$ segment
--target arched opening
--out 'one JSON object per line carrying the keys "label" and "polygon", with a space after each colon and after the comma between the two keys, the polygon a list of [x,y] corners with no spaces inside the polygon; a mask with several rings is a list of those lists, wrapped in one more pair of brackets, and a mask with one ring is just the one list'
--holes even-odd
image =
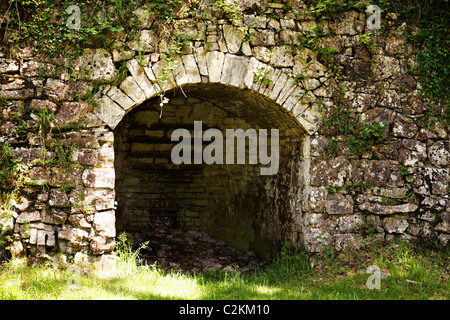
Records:
{"label": "arched opening", "polygon": [[[301,210],[298,205],[302,191],[302,139],[305,133],[294,117],[271,100],[256,92],[224,85],[203,83],[184,86],[167,93],[168,102],[161,107],[161,97],[152,98],[128,113],[114,131],[115,141],[116,197],[118,204],[116,212],[116,232],[139,232],[146,234],[159,231],[164,234],[167,226],[184,230],[192,230],[191,235],[212,238],[243,251],[251,251],[263,259],[271,254],[275,244],[285,240],[298,241]],[[223,137],[223,163],[207,164],[204,158],[195,164],[195,147],[194,135],[199,133],[199,122],[202,136],[210,129],[219,129]],[[171,141],[173,132],[181,128],[188,130],[191,138],[191,163],[174,164],[171,151],[179,144],[179,140]],[[245,138],[245,155],[238,152],[239,139],[232,139],[231,132],[237,133],[239,128],[245,133],[256,133],[257,139]],[[205,149],[217,140],[203,138],[200,153],[205,157]],[[229,140],[233,140],[235,148],[232,152],[234,164],[226,163],[231,149],[226,147]],[[260,153],[267,140],[266,157]],[[173,233],[165,235],[168,241],[178,235]],[[268,138],[264,141],[264,130],[259,129],[267,129]],[[238,164],[238,157],[244,159],[244,163]],[[256,141],[259,148],[251,149]],[[273,170],[262,174],[264,168]],[[278,129],[278,139],[275,133],[272,129]],[[279,144],[278,151],[275,142]]]}

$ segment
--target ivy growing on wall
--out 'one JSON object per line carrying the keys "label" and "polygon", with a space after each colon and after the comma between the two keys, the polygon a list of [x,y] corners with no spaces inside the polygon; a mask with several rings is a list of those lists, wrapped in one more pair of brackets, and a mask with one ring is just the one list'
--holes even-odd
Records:
{"label": "ivy growing on wall", "polygon": [[409,43],[415,46],[418,49],[415,55],[416,65],[409,71],[416,76],[421,85],[420,93],[422,97],[428,100],[428,109],[422,120],[426,126],[428,122],[437,120],[442,121],[444,126],[450,127],[450,39],[449,35],[450,31],[450,13],[449,2],[445,0],[402,0],[398,1],[384,0],[379,0],[375,2],[386,12],[394,13],[397,17],[390,23],[399,24],[406,23],[406,28],[405,35]]}
{"label": "ivy growing on wall", "polygon": [[[427,127],[438,121],[445,127],[450,127],[450,39],[448,35],[450,31],[450,18],[449,3],[444,0],[379,0],[377,1],[365,1],[365,5],[374,4],[379,6],[382,11],[382,27],[379,32],[386,35],[391,31],[405,24],[405,38],[415,49],[415,65],[410,67],[409,73],[416,77],[420,84],[419,94],[427,105],[427,109],[419,119],[420,125]],[[310,36],[300,39],[300,46],[307,47],[318,52],[319,59],[332,71],[333,77],[337,85],[334,94],[334,103],[331,108],[323,109],[324,117],[324,129],[333,136],[342,135],[350,137],[348,144],[350,150],[355,156],[370,152],[375,146],[387,143],[389,125],[360,123],[357,113],[348,105],[345,99],[345,88],[342,84],[341,70],[335,65],[332,52],[326,52],[315,45],[317,35]],[[333,19],[345,11],[361,8],[363,1],[340,2],[333,0],[316,0],[310,2],[310,12],[318,19]],[[359,45],[364,45],[372,54],[376,49],[375,45],[371,40],[369,34],[360,35]],[[326,155],[335,155],[337,151],[336,143],[330,140],[329,145],[324,149]]]}
{"label": "ivy growing on wall", "polygon": [[[33,45],[34,52],[41,54],[50,58],[61,54],[65,56],[81,54],[86,47],[108,47],[113,43],[116,33],[130,28],[134,22],[131,10],[131,1],[121,0],[112,0],[104,1],[94,0],[88,1],[70,0],[10,0],[0,6],[0,17],[4,30],[3,40],[10,39],[16,42],[24,41]],[[67,9],[73,4],[80,8],[80,27],[77,31],[69,28],[67,24],[68,19],[74,13]]]}

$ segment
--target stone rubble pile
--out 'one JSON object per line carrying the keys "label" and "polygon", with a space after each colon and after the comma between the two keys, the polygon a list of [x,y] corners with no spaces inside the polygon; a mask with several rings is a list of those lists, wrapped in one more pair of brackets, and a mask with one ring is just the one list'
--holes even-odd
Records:
{"label": "stone rubble pile", "polygon": [[227,245],[225,242],[211,238],[207,233],[199,231],[188,231],[173,227],[166,219],[160,218],[153,222],[148,232],[132,233],[135,250],[139,248],[142,244],[147,243],[146,247],[140,250],[139,259],[139,263],[150,265],[156,264],[164,269],[171,270],[178,270],[184,272],[203,272],[210,269],[243,273],[248,272],[256,268],[261,262],[252,251],[242,251]]}

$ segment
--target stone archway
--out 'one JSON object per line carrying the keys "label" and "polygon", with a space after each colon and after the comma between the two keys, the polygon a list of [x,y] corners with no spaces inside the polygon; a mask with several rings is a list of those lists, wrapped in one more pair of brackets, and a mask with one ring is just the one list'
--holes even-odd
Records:
{"label": "stone archway", "polygon": [[[302,166],[303,162],[302,147],[304,132],[294,119],[273,102],[261,95],[252,91],[216,84],[198,84],[184,86],[185,96],[180,89],[169,95],[169,100],[161,110],[159,97],[148,100],[127,114],[114,131],[115,139],[116,198],[118,202],[116,224],[118,231],[147,231],[151,228],[153,219],[161,218],[170,219],[174,226],[189,230],[200,230],[239,249],[255,251],[259,256],[267,256],[274,242],[288,239],[294,242],[298,240],[300,209],[296,207],[303,190]],[[171,158],[171,152],[178,142],[171,140],[171,133],[180,127],[192,131],[195,123],[201,122],[203,132],[212,128],[220,130],[223,136],[224,158],[222,163],[207,164],[203,162],[175,165]],[[234,131],[241,129],[243,133],[266,128],[279,130],[279,154],[274,155],[274,148],[269,144],[270,156],[277,156],[276,171],[274,175],[262,175],[263,168],[269,167],[260,160],[250,164],[250,144],[255,142],[247,137],[243,164],[228,164],[229,151],[226,147],[228,130]],[[241,151],[236,143],[233,153]],[[255,148],[256,154],[254,160],[261,156]],[[204,140],[202,150],[209,144]]]}
{"label": "stone archway", "polygon": [[[281,71],[261,63],[255,59],[213,51],[198,55],[185,55],[177,58],[178,65],[163,83],[159,81],[164,62],[160,61],[153,63],[146,61],[142,65],[135,59],[129,61],[128,65],[131,75],[125,79],[119,87],[107,87],[98,101],[97,115],[114,130],[116,155],[116,197],[118,204],[116,218],[118,231],[139,230],[148,226],[150,217],[161,214],[173,217],[178,225],[190,229],[208,232],[240,249],[256,251],[260,256],[267,255],[274,240],[299,242],[301,214],[298,204],[308,175],[302,170],[308,167],[309,156],[307,150],[308,131],[314,130],[314,125],[304,118],[313,116],[296,95],[301,91],[300,87]],[[207,128],[219,128],[223,133],[227,129],[280,129],[280,171],[272,177],[260,177],[259,166],[195,165],[183,169],[170,163],[169,154],[175,143],[170,144],[170,132],[179,127],[192,127],[195,120],[202,120]],[[169,97],[169,103],[160,110],[161,99],[157,96]],[[154,188],[164,188],[170,192],[158,195]],[[264,79],[257,76],[264,69]]]}

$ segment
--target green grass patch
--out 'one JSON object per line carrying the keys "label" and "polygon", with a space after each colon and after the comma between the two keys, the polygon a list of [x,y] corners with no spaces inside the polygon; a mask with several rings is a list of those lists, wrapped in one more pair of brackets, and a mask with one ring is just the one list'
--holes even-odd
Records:
{"label": "green grass patch", "polygon": [[[2,265],[0,271],[0,300],[34,299],[47,300],[97,299],[154,300],[172,299],[181,300],[257,300],[264,299],[301,300],[305,299],[324,300],[342,299],[347,300],[450,299],[449,249],[433,250],[402,244],[397,246],[374,246],[368,250],[338,254],[333,261],[317,260],[314,268],[310,268],[305,254],[286,250],[270,263],[251,273],[208,271],[201,274],[186,274],[175,271],[167,271],[157,266],[138,266],[135,262],[136,254],[117,253],[117,270],[107,278],[97,276],[87,268],[76,269],[49,264],[37,266],[28,266],[24,260],[14,260]],[[365,272],[370,265],[376,265],[385,273],[390,275],[386,278],[381,278],[380,289],[369,289],[366,284],[370,275]]]}

